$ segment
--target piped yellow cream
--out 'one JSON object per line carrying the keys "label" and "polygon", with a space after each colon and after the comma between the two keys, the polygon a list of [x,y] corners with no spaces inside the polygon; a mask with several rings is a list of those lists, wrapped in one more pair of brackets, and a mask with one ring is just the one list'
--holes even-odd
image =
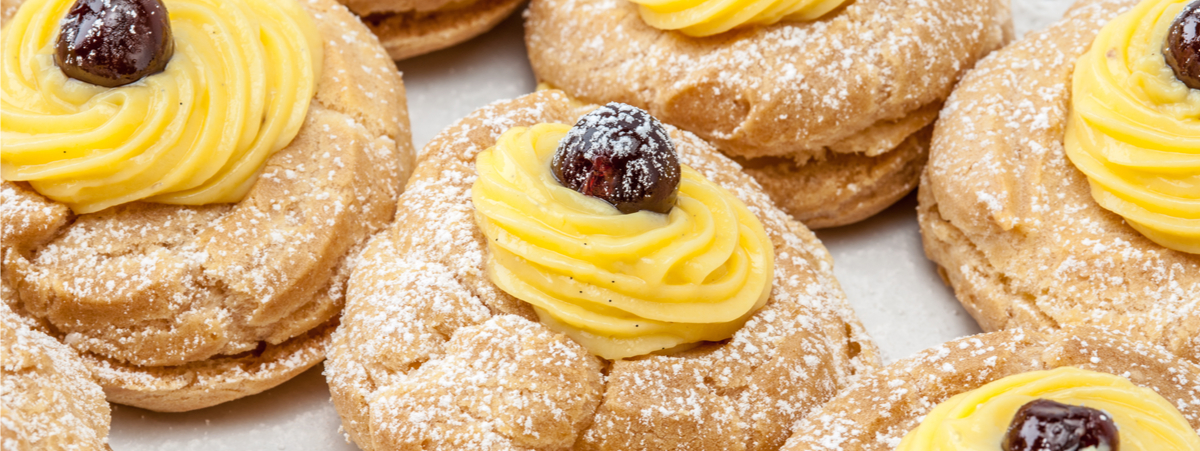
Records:
{"label": "piped yellow cream", "polygon": [[842,5],[847,0],[631,0],[638,5],[641,18],[649,25],[662,30],[678,30],[685,34],[698,37],[718,34],[737,27],[756,25],[770,25],[784,20],[797,21],[809,21],[817,19]]}
{"label": "piped yellow cream", "polygon": [[550,166],[553,154],[571,127],[561,124],[540,124],[530,128],[517,127],[504,133],[495,146],[480,153],[475,161],[478,178],[471,191],[477,222],[488,241],[489,255],[486,265],[489,279],[507,293],[532,305],[544,324],[575,339],[595,354],[611,360],[675,348],[702,341],[718,341],[731,337],[769,298],[773,276],[774,250],[762,224],[738,198],[684,165],[676,205],[667,215],[646,211],[623,215],[608,203],[564,187],[554,178]]}
{"label": "piped yellow cream", "polygon": [[1117,425],[1121,451],[1200,451],[1200,437],[1183,416],[1173,405],[1153,390],[1136,386],[1124,377],[1070,367],[1064,367],[1053,370],[1028,372],[1002,378],[971,391],[957,395],[940,404],[926,416],[919,426],[908,433],[901,442],[896,451],[934,451],[999,450],[1008,427],[1020,407],[1036,399],[1046,399],[1065,404],[1086,406],[1110,414]]}
{"label": "piped yellow cream", "polygon": [[1124,217],[1131,226],[1156,243],[1183,252],[1200,253],[1200,90],[1191,89],[1178,80],[1165,61],[1162,50],[1170,26],[1187,0],[1145,0],[1103,27],[1089,51],[1078,60],[1073,77],[1071,109],[1063,145],[1071,161],[1088,177],[1094,199],[1103,207]]}
{"label": "piped yellow cream", "polygon": [[0,95],[0,174],[5,180],[28,181],[37,192],[71,207],[77,213],[88,213],[136,200],[189,205],[239,201],[249,190],[268,157],[292,142],[304,121],[322,68],[323,42],[309,14],[295,0],[166,0],[175,41],[175,54],[164,70],[125,87],[105,88],[66,77],[53,60],[59,23],[75,0],[27,0],[3,30]]}

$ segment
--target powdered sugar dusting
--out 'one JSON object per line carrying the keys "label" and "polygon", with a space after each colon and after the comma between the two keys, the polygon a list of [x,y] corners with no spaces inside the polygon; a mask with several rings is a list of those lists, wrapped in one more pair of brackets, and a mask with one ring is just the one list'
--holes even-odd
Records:
{"label": "powdered sugar dusting", "polygon": [[661,123],[655,118],[639,108],[615,102],[601,107],[583,116],[560,142],[551,162],[552,172],[560,183],[581,193],[597,196],[613,204],[625,214],[641,208],[659,211],[655,207],[670,208],[673,197],[668,194],[674,191],[679,183],[681,172],[676,150]]}
{"label": "powdered sugar dusting", "polygon": [[[109,408],[101,388],[92,381],[90,373],[72,350],[46,334],[34,330],[7,307],[7,300],[0,308],[0,340],[4,349],[0,353],[0,427],[0,448],[5,450],[48,449],[68,451],[81,451],[106,449],[110,418]],[[6,298],[12,294],[5,283],[3,294]]]}
{"label": "powdered sugar dusting", "polygon": [[[21,314],[40,319],[49,330],[97,364],[105,384],[154,393],[123,402],[172,399],[223,401],[218,395],[191,397],[170,392],[171,384],[203,391],[210,381],[224,396],[239,397],[271,387],[319,361],[335,315],[339,314],[354,252],[392,217],[402,182],[411,170],[412,155],[401,78],[374,36],[347,9],[332,0],[302,0],[326,43],[323,72],[300,133],[290,144],[270,158],[247,197],[238,203],[194,207],[132,203],[77,217],[41,197],[26,184],[4,182],[0,210],[4,226],[3,277],[17,289],[12,304]],[[279,361],[264,362],[253,359],[264,349]],[[160,384],[143,383],[139,378],[158,380]],[[163,410],[182,406],[154,405]]]}
{"label": "powdered sugar dusting", "polygon": [[[470,197],[474,157],[509,128],[545,122],[571,123],[592,108],[576,108],[558,91],[547,91],[485,107],[446,130],[431,142],[401,202],[395,226],[373,239],[351,281],[345,317],[331,349],[326,373],[348,433],[357,443],[429,443],[456,449],[467,447],[552,449],[550,440],[534,445],[529,432],[559,437],[557,442],[587,447],[657,448],[689,443],[705,443],[704,449],[736,441],[755,449],[774,449],[786,439],[790,424],[860,374],[875,366],[878,358],[834,281],[828,255],[811,234],[778,210],[732,162],[719,157],[694,135],[667,128],[683,161],[741,198],[764,223],[778,251],[773,299],[726,344],[704,346],[683,354],[604,363],[578,345],[539,324],[527,305],[494,288],[483,271],[487,245],[474,223]],[[536,409],[508,414],[475,407],[482,398],[578,413],[582,416],[535,417]],[[514,377],[523,370],[556,380],[545,392],[513,391]],[[517,348],[531,357],[515,368],[511,358],[478,351],[477,334],[493,330],[480,342],[502,354]],[[465,389],[436,397],[450,382],[434,382],[442,378]],[[548,427],[525,430],[514,426],[544,420]],[[704,424],[699,435],[687,424]],[[569,424],[564,418],[583,418]]]}
{"label": "powdered sugar dusting", "polygon": [[1150,241],[1094,201],[1087,180],[1066,157],[1062,143],[1069,104],[1073,63],[1088,47],[1101,26],[1136,2],[1127,0],[1085,2],[1069,12],[1064,20],[1043,31],[1031,33],[1011,46],[986,58],[960,84],[941,113],[922,190],[921,223],[932,257],[946,268],[960,298],[979,299],[968,306],[986,331],[1010,327],[1058,327],[1070,324],[1097,324],[1139,335],[1195,362],[1200,362],[1200,256],[1172,251]]}
{"label": "powdered sugar dusting", "polygon": [[[649,121],[641,120],[647,113],[637,108],[629,105],[614,102],[600,107],[584,116],[574,125],[564,141],[581,140],[587,135],[586,147],[593,152],[597,149],[608,149],[610,154],[619,157],[628,157],[638,151],[644,145],[652,147],[645,152],[655,153],[662,151],[675,152],[660,122],[651,116]],[[668,149],[657,149],[664,141]],[[633,128],[628,128],[624,124],[638,124]],[[591,134],[585,133],[590,129],[595,131]],[[633,136],[629,135],[627,131],[633,131]]]}
{"label": "powdered sugar dusting", "polygon": [[[796,432],[783,449],[789,451],[892,451],[907,433],[917,426],[932,409],[949,398],[1010,375],[1069,366],[1117,375],[1130,379],[1134,384],[1152,389],[1176,406],[1190,424],[1200,434],[1200,367],[1178,359],[1163,348],[1132,340],[1128,335],[1102,328],[1076,327],[1050,333],[1027,332],[1020,329],[961,338],[927,350],[888,366],[884,370],[863,378],[800,423]],[[941,371],[947,367],[954,367],[952,372]]]}
{"label": "powdered sugar dusting", "polygon": [[984,0],[859,0],[820,20],[749,28],[700,39],[654,29],[643,23],[634,4],[614,0],[538,0],[531,3],[526,25],[526,41],[537,78],[588,101],[619,101],[646,109],[663,121],[694,132],[728,154],[749,157],[792,155],[799,163],[832,151],[884,153],[886,149],[839,146],[842,141],[867,132],[880,134],[870,142],[900,142],[933,119],[927,114],[924,123],[905,124],[899,138],[871,127],[903,118],[925,106],[941,103],[963,72],[1010,37],[1008,2]]}

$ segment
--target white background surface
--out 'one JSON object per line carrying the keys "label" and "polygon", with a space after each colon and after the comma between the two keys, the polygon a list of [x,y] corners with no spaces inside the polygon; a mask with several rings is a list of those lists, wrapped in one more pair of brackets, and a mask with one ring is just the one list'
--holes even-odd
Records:
{"label": "white background surface", "polygon": [[[833,255],[836,274],[859,317],[882,351],[886,363],[957,337],[980,332],[976,324],[961,308],[923,253],[915,212],[915,195],[911,195],[882,213],[855,225],[818,231],[818,235]],[[296,378],[267,392],[207,409],[185,413],[163,414],[114,404],[110,444],[114,450],[358,450],[339,432],[340,421],[330,401],[320,365]],[[515,97],[532,91],[536,85],[525,53],[521,18],[515,15],[490,32],[460,46],[398,63],[407,89],[414,143],[419,149],[444,127],[479,107],[499,99]],[[1013,0],[1014,22],[1018,36],[1055,21],[1069,5],[1070,0]]]}

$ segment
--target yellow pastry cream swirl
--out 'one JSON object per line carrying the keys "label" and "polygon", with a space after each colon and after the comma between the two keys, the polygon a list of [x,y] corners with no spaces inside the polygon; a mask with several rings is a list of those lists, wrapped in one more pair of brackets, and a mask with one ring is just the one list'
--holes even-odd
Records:
{"label": "yellow pastry cream swirl", "polygon": [[819,18],[843,4],[847,0],[631,0],[639,6],[639,12],[644,22],[652,27],[665,30],[678,30],[687,35],[697,37],[715,35],[737,27],[757,25],[770,25],[784,20],[795,21],[810,21]]}
{"label": "yellow pastry cream swirl", "polygon": [[644,211],[624,215],[610,204],[560,185],[551,171],[551,158],[571,127],[561,124],[540,124],[529,128],[515,127],[502,135],[496,145],[479,154],[476,161],[477,179],[471,191],[477,222],[488,241],[490,253],[486,264],[489,279],[503,291],[532,305],[543,324],[576,340],[595,354],[611,360],[682,347],[701,341],[718,341],[731,337],[768,299],[773,278],[774,250],[762,224],[739,199],[684,164],[675,207],[667,214]]}
{"label": "yellow pastry cream swirl", "polygon": [[1028,372],[1002,378],[971,391],[957,395],[940,404],[926,416],[919,426],[908,433],[897,447],[897,451],[999,450],[1011,421],[1022,406],[1037,399],[1046,399],[1064,404],[1089,407],[1110,414],[1117,427],[1121,451],[1200,451],[1200,437],[1183,416],[1173,405],[1153,390],[1136,386],[1124,377],[1070,367],[1062,367],[1054,370]]}
{"label": "yellow pastry cream swirl", "polygon": [[1088,52],[1077,61],[1073,77],[1072,101],[1064,145],[1070,160],[1088,177],[1094,199],[1103,207],[1124,217],[1131,226],[1156,243],[1183,252],[1200,253],[1200,90],[1189,88],[1177,79],[1165,60],[1162,51],[1170,26],[1187,0],[1146,0],[1104,26]]}
{"label": "yellow pastry cream swirl", "polygon": [[322,65],[323,43],[309,14],[295,0],[166,0],[176,51],[164,71],[123,87],[107,88],[69,78],[55,65],[54,52],[60,22],[75,0],[27,0],[3,30],[0,93],[0,173],[6,181],[28,181],[37,192],[71,207],[76,213],[88,213],[136,200],[189,205],[239,201],[249,190],[268,157],[289,144],[304,122]]}

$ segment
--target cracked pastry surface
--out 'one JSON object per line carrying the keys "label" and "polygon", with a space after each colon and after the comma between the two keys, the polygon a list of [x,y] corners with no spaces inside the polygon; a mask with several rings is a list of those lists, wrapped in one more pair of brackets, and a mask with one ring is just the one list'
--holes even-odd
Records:
{"label": "cracked pastry surface", "polygon": [[[92,379],[92,374],[73,350],[37,329],[39,325],[17,315],[5,303],[0,305],[0,447],[7,451],[60,450],[67,451],[106,450],[110,419],[110,410],[103,391]],[[8,284],[0,281],[0,297],[8,298],[13,294]]]}
{"label": "cracked pastry surface", "polygon": [[934,260],[968,312],[988,331],[1017,327],[1054,329],[1075,324],[1101,325],[1157,344],[1194,363],[1200,362],[1200,256],[1167,249],[1144,237],[1115,214],[1095,203],[1086,178],[1067,158],[1063,146],[1074,62],[1089,46],[1103,24],[1137,2],[1112,0],[1079,2],[1062,20],[1043,31],[1035,32],[984,60],[955,90],[936,125],[930,161],[922,178],[918,215],[927,255]]}
{"label": "cracked pastry surface", "polygon": [[640,19],[636,4],[615,0],[536,0],[531,3],[526,22],[526,45],[537,78],[587,102],[617,101],[644,108],[662,120],[699,135],[724,153],[742,161],[780,207],[810,227],[827,227],[855,222],[882,210],[915,187],[928,145],[927,130],[954,84],[977,60],[1011,39],[1011,24],[1007,3],[987,0],[912,2],[901,0],[856,1],[813,22],[789,22],[732,31],[703,39],[651,28]]}
{"label": "cracked pastry surface", "polygon": [[1110,329],[1087,326],[1072,326],[1060,330],[1039,332],[1020,328],[960,338],[891,364],[881,371],[863,377],[851,387],[801,421],[783,449],[789,451],[856,451],[893,450],[910,431],[937,405],[955,395],[976,389],[990,382],[1021,373],[1069,367],[1121,376],[1137,386],[1152,389],[1178,409],[1192,429],[1200,434],[1200,366],[1181,359],[1160,347],[1139,341],[1128,335]]}
{"label": "cracked pastry surface", "polygon": [[427,146],[401,200],[395,225],[371,239],[350,280],[345,314],[331,346],[325,372],[346,432],[362,449],[375,451],[423,446],[427,449],[779,449],[795,421],[863,373],[879,366],[877,352],[850,309],[832,273],[830,256],[810,232],[775,208],[749,177],[694,135],[667,127],[682,162],[739,197],[761,219],[776,252],[775,284],[769,301],[732,339],[675,354],[606,361],[589,354],[581,345],[541,324],[529,305],[502,292],[489,281],[484,270],[487,248],[470,203],[476,154],[493,145],[508,128],[545,123],[571,124],[593,108],[575,103],[559,91],[548,90],[484,107],[443,131]]}
{"label": "cracked pastry surface", "polygon": [[296,139],[269,159],[254,187],[241,202],[193,207],[132,203],[77,217],[64,205],[47,200],[22,183],[4,182],[0,199],[0,221],[3,225],[3,279],[13,286],[16,296],[7,301],[15,311],[35,319],[83,356],[113,401],[161,411],[193,410],[255,393],[277,385],[320,361],[343,302],[344,285],[362,242],[391,219],[403,181],[411,171],[413,157],[402,81],[373,35],[344,7],[331,0],[301,0],[302,6],[311,14],[325,44],[324,68],[308,113]]}

